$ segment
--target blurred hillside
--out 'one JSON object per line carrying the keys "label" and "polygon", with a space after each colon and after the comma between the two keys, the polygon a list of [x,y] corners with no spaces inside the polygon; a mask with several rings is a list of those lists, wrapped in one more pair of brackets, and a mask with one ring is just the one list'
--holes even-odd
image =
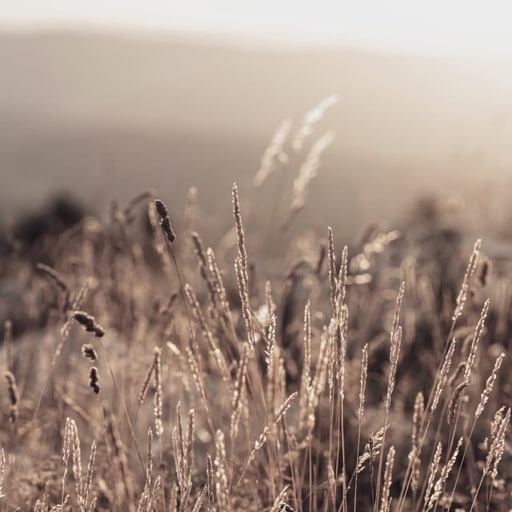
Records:
{"label": "blurred hillside", "polygon": [[508,179],[512,162],[512,67],[505,61],[460,61],[374,54],[342,49],[238,46],[198,39],[144,39],[140,37],[58,33],[33,35],[7,34],[0,35],[0,174],[0,214],[11,214],[39,202],[53,190],[71,190],[94,209],[102,209],[112,197],[123,200],[145,188],[153,187],[177,209],[182,207],[188,187],[196,184],[202,211],[229,215],[230,185],[235,178],[247,195],[261,155],[278,123],[288,115],[298,124],[307,110],[334,92],[340,98],[322,122],[318,133],[334,129],[337,138],[325,155],[321,171],[311,190],[309,214],[312,225],[335,224],[352,233],[373,217],[383,218],[395,216],[419,194],[431,192],[453,192],[469,198],[487,182],[496,183]]}

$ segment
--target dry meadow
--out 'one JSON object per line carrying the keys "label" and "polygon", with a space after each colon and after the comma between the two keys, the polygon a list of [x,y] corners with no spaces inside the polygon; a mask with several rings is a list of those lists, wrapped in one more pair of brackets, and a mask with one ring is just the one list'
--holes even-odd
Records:
{"label": "dry meadow", "polygon": [[330,134],[315,136],[315,124],[333,100],[327,99],[294,131],[285,121],[266,150],[252,188],[269,195],[268,181],[289,169],[276,209],[260,213],[270,222],[258,222],[258,206],[235,186],[217,201],[224,217],[232,212],[232,227],[209,248],[197,208],[197,191],[191,187],[184,212],[174,211],[149,190],[126,204],[113,204],[108,219],[85,216],[64,231],[31,233],[30,240],[14,230],[6,235],[0,259],[3,391],[0,406],[0,510],[72,511],[369,511],[506,511],[512,508],[512,458],[508,439],[512,396],[508,350],[511,328],[512,284],[509,246],[474,238],[468,228],[449,221],[453,205],[437,200],[419,202],[413,214],[399,226],[372,225],[346,246],[327,225],[321,232],[309,228],[302,211],[325,149],[333,142]]}

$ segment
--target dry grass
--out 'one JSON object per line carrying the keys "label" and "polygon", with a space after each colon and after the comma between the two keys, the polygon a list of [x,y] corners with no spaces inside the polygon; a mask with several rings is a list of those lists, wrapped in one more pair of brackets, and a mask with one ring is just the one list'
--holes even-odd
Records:
{"label": "dry grass", "polygon": [[[512,390],[507,352],[511,328],[511,286],[506,262],[494,262],[492,271],[479,240],[472,249],[458,233],[449,232],[438,217],[422,228],[421,236],[409,225],[400,231],[372,228],[354,248],[339,251],[334,232],[326,228],[325,237],[310,234],[291,242],[283,259],[292,269],[283,276],[258,264],[258,234],[244,229],[243,201],[235,184],[232,191],[234,226],[231,246],[206,249],[194,225],[195,190],[191,193],[183,228],[174,231],[166,204],[144,193],[124,209],[114,208],[110,220],[102,224],[87,219],[64,235],[65,245],[46,238],[36,252],[45,254],[45,265],[32,261],[34,250],[10,251],[1,263],[0,277],[14,277],[22,287],[23,314],[5,323],[3,363],[5,386],[1,406],[0,510],[230,511],[356,511],[509,510],[512,506],[512,475],[508,435]],[[308,116],[288,143],[289,123],[277,133],[258,173],[257,185],[262,187],[267,176],[293,159],[286,152],[317,151],[308,179],[290,194],[303,200],[321,152],[313,140],[309,151],[306,144],[316,117]],[[286,225],[293,221],[301,208],[292,207],[284,216]],[[147,219],[144,230],[137,226],[137,218]],[[300,260],[289,261],[288,254],[300,255]]]}

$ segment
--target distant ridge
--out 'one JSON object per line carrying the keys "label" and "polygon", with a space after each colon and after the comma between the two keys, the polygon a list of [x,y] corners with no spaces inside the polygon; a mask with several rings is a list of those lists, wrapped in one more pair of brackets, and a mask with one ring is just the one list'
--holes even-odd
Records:
{"label": "distant ridge", "polygon": [[[182,200],[188,186],[202,180],[211,188],[213,183],[227,190],[234,177],[249,182],[259,163],[259,158],[280,120],[290,116],[298,124],[306,111],[327,95],[337,93],[340,102],[328,113],[319,130],[335,130],[337,138],[326,156],[315,191],[327,200],[337,201],[332,180],[350,196],[344,211],[354,211],[354,203],[368,204],[375,211],[391,211],[394,204],[381,204],[370,187],[393,188],[393,193],[427,191],[435,187],[432,172],[461,187],[467,187],[474,176],[511,168],[510,140],[512,133],[512,67],[496,61],[465,61],[382,54],[339,48],[276,47],[249,45],[230,46],[224,41],[178,36],[145,38],[143,34],[69,33],[10,34],[0,34],[0,168],[9,193],[0,192],[0,211],[59,187],[74,186],[77,174],[84,176],[94,170],[95,181],[80,185],[85,198],[98,189],[110,200],[112,186],[122,198],[141,186],[167,187],[173,174],[173,194]],[[32,183],[33,190],[21,190],[21,183]]]}
{"label": "distant ridge", "polygon": [[268,137],[281,118],[291,115],[297,117],[327,94],[337,93],[341,102],[331,116],[344,142],[355,147],[404,151],[404,141],[414,145],[442,144],[445,134],[463,137],[468,136],[468,124],[484,129],[507,110],[512,111],[512,73],[506,76],[503,65],[482,62],[468,66],[466,61],[377,54],[356,50],[319,47],[309,50],[300,47],[276,48],[250,46],[230,47],[218,41],[180,37],[145,39],[143,35],[62,32],[17,35],[12,33],[0,35],[0,63],[3,77],[0,83],[0,113],[47,118],[48,114],[69,124],[100,125],[104,123],[140,126],[175,127],[208,132],[213,129],[252,137],[256,135]]}

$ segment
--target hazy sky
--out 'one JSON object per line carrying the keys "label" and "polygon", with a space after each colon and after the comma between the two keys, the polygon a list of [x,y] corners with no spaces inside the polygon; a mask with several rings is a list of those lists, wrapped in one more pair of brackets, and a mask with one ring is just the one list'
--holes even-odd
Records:
{"label": "hazy sky", "polygon": [[190,32],[205,32],[271,41],[281,39],[302,42],[337,42],[360,46],[415,53],[481,55],[512,55],[512,2],[492,0],[350,0],[309,0],[112,0],[0,0],[0,25],[11,28],[32,28],[106,25],[124,28],[151,29],[169,29]]}

